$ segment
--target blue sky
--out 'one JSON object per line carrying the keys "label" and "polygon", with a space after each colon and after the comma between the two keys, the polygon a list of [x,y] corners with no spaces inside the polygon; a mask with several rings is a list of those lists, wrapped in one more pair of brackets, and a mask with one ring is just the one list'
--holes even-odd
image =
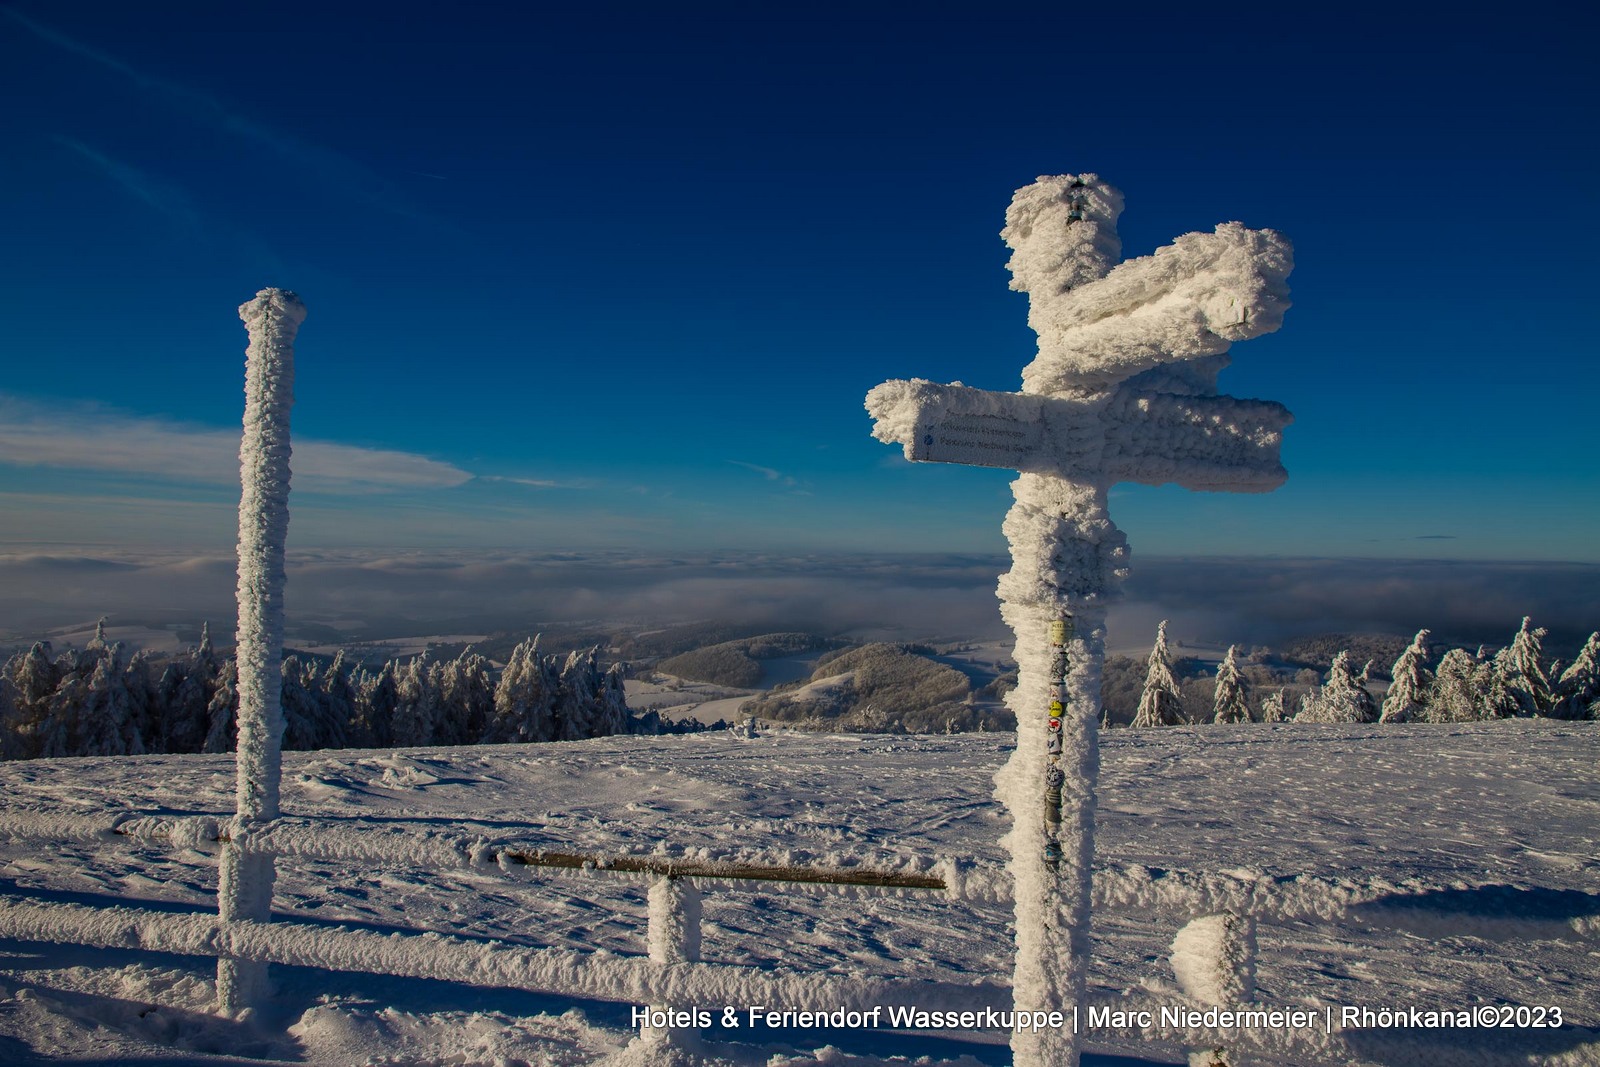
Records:
{"label": "blue sky", "polygon": [[231,444],[241,409],[243,330],[233,309],[265,284],[297,289],[310,307],[298,348],[296,485],[290,547],[1001,552],[1006,473],[908,464],[870,437],[861,397],[882,379],[916,376],[1010,390],[1035,347],[997,235],[1012,190],[1043,173],[1096,170],[1128,196],[1120,230],[1130,256],[1227,219],[1282,230],[1297,246],[1293,306],[1280,333],[1236,346],[1223,389],[1287,404],[1286,487],[1263,497],[1119,487],[1111,508],[1138,554],[1600,561],[1600,479],[1594,454],[1596,79],[1588,31],[1540,4],[1424,15],[1384,8],[878,4],[738,5],[277,5],[22,3],[0,13],[0,83],[8,100],[0,194],[10,206],[0,283],[0,542],[227,548],[234,534]]}

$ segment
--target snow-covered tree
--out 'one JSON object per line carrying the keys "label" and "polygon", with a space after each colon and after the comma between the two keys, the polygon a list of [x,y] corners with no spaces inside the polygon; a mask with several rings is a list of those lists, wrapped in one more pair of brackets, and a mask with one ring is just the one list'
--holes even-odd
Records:
{"label": "snow-covered tree", "polygon": [[1558,718],[1592,720],[1600,719],[1600,633],[1592,633],[1574,661],[1561,674],[1556,687],[1551,715]]}
{"label": "snow-covered tree", "polygon": [[1250,721],[1247,684],[1238,670],[1235,646],[1230,645],[1224,658],[1219,664],[1216,674],[1213,723],[1240,723]]}
{"label": "snow-covered tree", "polygon": [[1529,617],[1524,617],[1512,644],[1493,657],[1495,669],[1515,707],[1515,714],[1526,716],[1547,714],[1552,705],[1551,686],[1541,664],[1542,640],[1548,633],[1544,628],[1531,628]]}
{"label": "snow-covered tree", "polygon": [[1461,649],[1451,649],[1444,654],[1438,665],[1425,702],[1424,721],[1438,723],[1473,721],[1484,717],[1484,694],[1480,685],[1479,664],[1473,655]]}
{"label": "snow-covered tree", "polygon": [[553,733],[553,719],[558,680],[538,652],[539,637],[534,637],[517,645],[503,670],[494,695],[493,714],[483,738],[487,743],[513,743],[549,740]]}
{"label": "snow-covered tree", "polygon": [[468,649],[455,659],[438,664],[435,669],[435,681],[441,713],[436,744],[469,744],[478,742],[484,734],[493,711],[494,689],[489,676],[490,663],[486,658]]}
{"label": "snow-covered tree", "polygon": [[627,703],[625,687],[625,665],[619,662],[614,664],[605,672],[600,695],[600,706],[596,720],[596,736],[606,736],[627,732],[630,720],[630,713]]}
{"label": "snow-covered tree", "polygon": [[560,684],[554,719],[554,740],[574,740],[599,736],[596,731],[596,721],[600,703],[601,674],[598,668],[598,648],[592,648],[586,653],[575,650],[570,653],[560,672]]}
{"label": "snow-covered tree", "polygon": [[[135,718],[132,698],[127,688],[122,661],[123,645],[119,642],[107,648],[102,639],[95,666],[84,689],[83,702],[78,710],[79,720],[73,731],[76,735],[71,754],[114,756],[141,754],[144,750],[139,721]],[[97,638],[104,634],[97,630]]]}
{"label": "snow-covered tree", "polygon": [[1167,620],[1163,620],[1159,625],[1155,644],[1148,658],[1146,679],[1138,708],[1131,727],[1152,727],[1178,725],[1182,720],[1182,703],[1178,686],[1171,669],[1171,658],[1166,633]]}
{"label": "snow-covered tree", "polygon": [[1335,656],[1322,689],[1304,696],[1296,721],[1330,723],[1363,723],[1376,722],[1378,718],[1376,703],[1361,682],[1366,670],[1358,674],[1350,662],[1348,651],[1341,651]]}
{"label": "snow-covered tree", "polygon": [[301,663],[297,657],[291,656],[284,660],[282,668],[282,705],[285,724],[284,745],[288,749],[305,750],[346,747],[347,742],[348,708],[335,709],[324,684],[324,676],[314,663]]}
{"label": "snow-covered tree", "polygon": [[393,744],[394,715],[399,702],[396,663],[389,661],[375,674],[363,672],[357,684],[358,695],[355,717],[352,727],[353,743],[364,746],[383,747]]}
{"label": "snow-covered tree", "polygon": [[440,711],[434,677],[424,655],[418,656],[398,671],[396,681],[396,705],[393,720],[393,744],[403,746],[424,746],[434,744]]}
{"label": "snow-covered tree", "polygon": [[1475,685],[1479,693],[1480,709],[1480,718],[1491,719],[1514,717],[1522,713],[1522,704],[1507,682],[1507,673],[1502,667],[1502,659],[1508,654],[1508,648],[1492,654],[1480,645],[1475,662]]}
{"label": "snow-covered tree", "polygon": [[207,753],[218,753],[236,750],[237,741],[237,720],[239,701],[237,666],[234,660],[228,659],[218,671],[216,688],[207,706],[207,729],[202,751]]}
{"label": "snow-covered tree", "polygon": [[43,732],[48,719],[50,702],[61,680],[63,670],[58,667],[50,643],[46,641],[33,644],[27,653],[13,658],[6,666],[13,694],[11,745],[16,758],[32,758],[41,755],[44,743]]}
{"label": "snow-covered tree", "polygon": [[1423,721],[1426,717],[1426,699],[1434,679],[1426,664],[1429,653],[1427,643],[1430,633],[1426,628],[1418,631],[1410,645],[1403,651],[1391,670],[1392,681],[1383,703],[1380,722],[1402,722]]}
{"label": "snow-covered tree", "polygon": [[1286,718],[1285,695],[1283,688],[1279,688],[1268,694],[1263,700],[1261,710],[1262,722],[1267,723],[1283,722]]}

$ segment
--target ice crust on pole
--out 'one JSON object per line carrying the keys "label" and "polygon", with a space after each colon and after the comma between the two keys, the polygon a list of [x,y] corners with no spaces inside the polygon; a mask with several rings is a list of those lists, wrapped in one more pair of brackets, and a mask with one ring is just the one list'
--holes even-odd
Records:
{"label": "ice crust on pole", "polygon": [[[306,308],[294,292],[269,287],[238,309],[248,331],[246,398],[241,445],[241,500],[239,513],[237,666],[239,701],[238,721],[236,829],[243,833],[248,823],[275,819],[279,814],[283,720],[280,700],[283,635],[284,558],[291,473],[290,410],[293,402],[294,340]],[[224,922],[238,920],[266,921],[270,916],[275,870],[272,856],[224,848],[219,870],[219,916]],[[238,1011],[255,1006],[265,991],[265,963],[220,958],[218,966],[218,1000],[224,1011]]]}

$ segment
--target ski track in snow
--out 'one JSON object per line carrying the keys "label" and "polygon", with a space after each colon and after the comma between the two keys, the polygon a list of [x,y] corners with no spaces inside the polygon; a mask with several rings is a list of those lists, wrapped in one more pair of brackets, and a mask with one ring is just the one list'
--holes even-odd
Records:
{"label": "ski track in snow", "polygon": [[[1435,885],[1449,935],[1304,921],[1261,922],[1257,998],[1262,1004],[1469,1007],[1478,1003],[1561,1006],[1569,1022],[1600,1027],[1600,942],[1490,938],[1475,916],[1495,916],[1510,900],[1600,914],[1600,725],[1517,721],[1443,726],[1256,725],[1111,732],[1103,736],[1098,862]],[[993,775],[1010,754],[1012,734],[911,737],[773,733],[751,740],[717,734],[474,748],[286,753],[283,815],[534,843],[583,852],[814,863],[864,856],[876,865],[918,869],[944,856],[1002,866],[1005,813],[993,796]],[[275,967],[282,990],[273,1017],[246,1023],[210,1016],[214,966],[206,959],[0,941],[0,1061],[148,1058],[180,1063],[590,1064],[618,1051],[630,1037],[625,1007],[441,983]],[[532,946],[645,954],[645,880],[589,873],[498,873],[493,867],[438,870],[282,858],[274,907],[277,917],[379,930],[425,930]],[[955,902],[935,894],[704,883],[704,954],[707,961],[804,971],[956,980],[1010,975],[1010,905]],[[4,814],[230,815],[233,807],[231,755],[29,761],[0,765]],[[52,901],[214,912],[216,853],[122,840],[0,844],[0,885]],[[1173,995],[1175,980],[1165,958],[1183,917],[1097,911],[1091,990]],[[977,1046],[950,1043],[934,1059],[954,1060]],[[741,1061],[764,1065],[771,1052],[745,1052]],[[837,1032],[822,1032],[812,1044],[843,1043]],[[1140,1062],[1176,1062],[1171,1048]]]}

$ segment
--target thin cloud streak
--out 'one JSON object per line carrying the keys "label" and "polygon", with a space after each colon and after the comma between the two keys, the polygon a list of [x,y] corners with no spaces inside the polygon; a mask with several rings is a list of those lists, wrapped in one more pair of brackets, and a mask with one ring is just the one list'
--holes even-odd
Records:
{"label": "thin cloud streak", "polygon": [[40,23],[9,7],[3,13],[41,40],[90,61],[135,83],[138,87],[166,98],[175,109],[287,161],[296,175],[313,174],[322,185],[377,208],[440,231],[459,233],[459,228],[424,211],[399,194],[392,184],[375,172],[338,153],[303,142],[233,110],[211,94],[172,81],[147,74],[116,57]]}
{"label": "thin cloud streak", "polygon": [[759,474],[769,481],[776,481],[791,489],[798,489],[801,483],[795,478],[775,469],[742,461],[729,459],[728,463],[751,471]]}
{"label": "thin cloud streak", "polygon": [[177,188],[143,171],[108,156],[73,138],[57,135],[52,139],[87,160],[103,174],[132,197],[158,212],[175,219],[189,227],[199,227],[200,215],[187,195]]}
{"label": "thin cloud streak", "polygon": [[[0,395],[0,464],[22,467],[40,467],[113,472],[216,485],[237,484],[239,432],[184,425],[162,419],[134,416],[82,404],[67,410],[51,410]],[[292,451],[296,491],[362,493],[453,488],[473,479],[474,475],[449,463],[398,450],[370,448],[296,438]]]}

